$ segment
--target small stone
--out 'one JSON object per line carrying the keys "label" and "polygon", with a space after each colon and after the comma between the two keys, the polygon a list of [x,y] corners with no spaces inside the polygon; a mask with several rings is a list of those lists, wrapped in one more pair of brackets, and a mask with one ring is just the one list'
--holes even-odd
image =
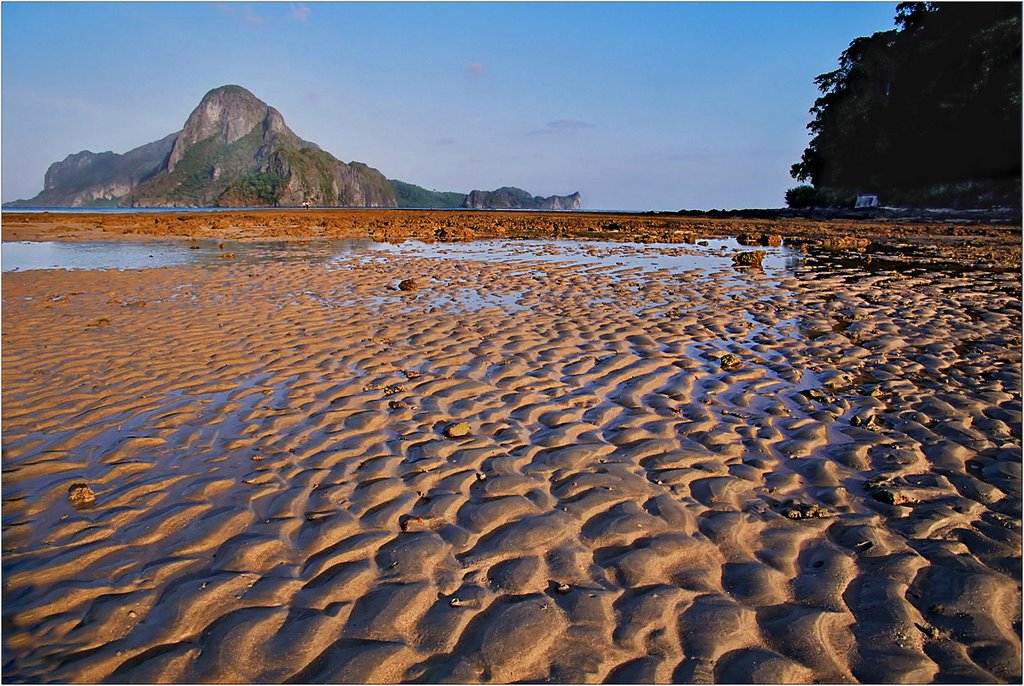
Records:
{"label": "small stone", "polygon": [[264,456],[259,454],[255,454],[251,456],[251,460],[254,461],[262,461],[264,458]]}
{"label": "small stone", "polygon": [[452,597],[449,602],[450,606],[455,607],[459,607],[465,604],[463,601],[456,597]]}
{"label": "small stone", "polygon": [[833,514],[826,509],[814,504],[803,503],[790,499],[778,507],[778,512],[787,518],[797,520],[801,519],[830,517]]}
{"label": "small stone", "polygon": [[767,246],[778,247],[782,245],[782,238],[779,234],[761,233],[750,233],[738,235],[737,242],[746,246]]}
{"label": "small stone", "polygon": [[407,403],[397,400],[389,401],[388,405],[390,409],[395,410],[404,409],[408,407]]}
{"label": "small stone", "polygon": [[766,251],[762,250],[755,250],[738,253],[732,257],[734,264],[740,266],[760,266],[763,260],[766,255]]}
{"label": "small stone", "polygon": [[415,279],[406,279],[399,282],[398,286],[399,290],[404,291],[411,291],[416,290],[419,286]]}
{"label": "small stone", "polygon": [[221,254],[220,255],[219,253],[218,258],[223,259],[231,259],[235,258],[235,253],[233,252],[226,252]]}
{"label": "small stone", "polygon": [[68,490],[68,500],[77,508],[91,506],[95,501],[95,494],[86,482],[78,482],[71,485]]}
{"label": "small stone", "polygon": [[451,438],[457,438],[466,436],[471,433],[471,428],[468,422],[464,421],[460,421],[446,427],[443,432],[446,437]]}
{"label": "small stone", "polygon": [[800,394],[810,399],[815,400],[821,400],[825,398],[825,394],[819,390],[814,388],[801,391],[800,390]]}
{"label": "small stone", "polygon": [[557,587],[558,592],[564,594],[569,592],[570,588],[569,584],[562,582]]}
{"label": "small stone", "polygon": [[855,427],[859,427],[867,429],[871,429],[878,428],[878,424],[875,415],[869,415],[863,414],[854,416],[851,420],[851,425]]}
{"label": "small stone", "polygon": [[910,506],[917,501],[902,493],[888,489],[881,489],[872,493],[872,497],[878,501],[896,506]]}
{"label": "small stone", "polygon": [[821,245],[825,250],[835,251],[848,250],[862,250],[868,247],[871,243],[870,239],[853,236],[839,236],[826,238]]}
{"label": "small stone", "polygon": [[720,364],[722,368],[727,371],[730,371],[739,367],[742,366],[742,361],[738,356],[732,353],[728,353],[720,358]]}
{"label": "small stone", "polygon": [[761,240],[762,236],[761,234],[751,233],[746,233],[744,234],[740,234],[737,238],[738,243],[745,246],[757,246],[762,244]]}
{"label": "small stone", "polygon": [[919,502],[906,494],[893,488],[894,484],[889,480],[882,478],[874,478],[865,482],[865,490],[877,501],[896,506],[902,506],[911,507]]}

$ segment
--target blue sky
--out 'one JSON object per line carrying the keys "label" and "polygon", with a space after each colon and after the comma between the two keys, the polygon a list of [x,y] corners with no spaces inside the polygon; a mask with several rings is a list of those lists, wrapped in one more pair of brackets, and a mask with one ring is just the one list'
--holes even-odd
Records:
{"label": "blue sky", "polygon": [[808,141],[809,110],[817,94],[812,78],[836,67],[838,56],[855,37],[893,28],[894,3],[2,3],[2,200],[35,196],[49,164],[81,150],[124,152],[178,130],[207,90],[229,83],[241,85],[281,112],[291,129],[342,159],[364,161],[389,176],[437,190],[465,191],[515,185],[540,195],[581,193],[587,209],[667,210],[783,206],[783,191],[795,184],[788,174]]}

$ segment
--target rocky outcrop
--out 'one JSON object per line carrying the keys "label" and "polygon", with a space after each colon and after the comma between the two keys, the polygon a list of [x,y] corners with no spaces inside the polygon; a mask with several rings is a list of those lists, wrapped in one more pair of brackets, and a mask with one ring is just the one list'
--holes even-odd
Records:
{"label": "rocky outcrop", "polygon": [[568,196],[551,196],[546,198],[539,196],[532,196],[527,192],[521,189],[513,187],[505,187],[492,191],[486,191],[474,190],[469,193],[462,205],[463,208],[474,209],[533,209],[556,210],[575,210],[581,207],[581,198],[578,192]]}
{"label": "rocky outcrop", "polygon": [[30,200],[19,200],[5,205],[9,207],[85,207],[101,205],[114,205],[133,188],[160,171],[167,160],[178,134],[176,133],[154,142],[141,146],[123,154],[111,152],[94,153],[86,150],[69,156],[62,161],[52,164],[45,174],[43,191]]}
{"label": "rocky outcrop", "polygon": [[552,196],[545,198],[539,209],[556,210],[577,210],[581,208],[581,196],[579,191],[567,196]]}
{"label": "rocky outcrop", "polygon": [[196,143],[211,139],[223,145],[230,145],[247,135],[258,125],[262,125],[265,139],[288,130],[280,114],[255,97],[248,91],[238,86],[229,85],[209,91],[188,118],[183,129],[176,139],[167,164],[167,171],[171,173],[186,154]]}

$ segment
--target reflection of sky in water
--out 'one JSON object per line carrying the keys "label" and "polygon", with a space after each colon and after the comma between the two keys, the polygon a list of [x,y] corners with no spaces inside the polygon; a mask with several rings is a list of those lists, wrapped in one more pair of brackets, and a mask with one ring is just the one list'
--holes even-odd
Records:
{"label": "reflection of sky in water", "polygon": [[[733,239],[707,241],[707,246],[692,244],[639,244],[587,241],[555,240],[487,240],[462,243],[427,243],[411,240],[396,244],[372,242],[368,239],[333,241],[180,241],[3,242],[1,255],[3,271],[20,271],[40,269],[132,269],[193,264],[204,265],[223,263],[221,253],[234,253],[231,263],[254,264],[266,262],[327,262],[355,255],[371,260],[389,255],[478,261],[565,263],[618,270],[654,271],[659,269],[716,271],[732,267],[731,256],[739,251],[754,249],[741,246]],[[792,273],[799,259],[799,254],[785,248],[764,248],[767,253],[763,265],[767,273]]]}
{"label": "reflection of sky in water", "polygon": [[802,256],[789,248],[755,247],[742,246],[734,239],[707,239],[707,245],[654,243],[642,244],[599,241],[549,240],[484,240],[461,243],[427,243],[411,240],[398,244],[376,244],[374,248],[388,253],[412,256],[485,261],[527,261],[570,264],[610,268],[614,270],[638,269],[645,272],[663,269],[678,270],[696,269],[714,271],[733,267],[731,256],[741,251],[766,250],[763,268],[770,273],[792,273]]}
{"label": "reflection of sky in water", "polygon": [[340,253],[364,250],[376,244],[367,239],[336,241],[217,241],[213,240],[191,241],[98,241],[76,242],[3,242],[0,255],[3,271],[22,271],[40,269],[136,269],[193,264],[217,264],[227,261],[219,256],[225,253],[235,253],[231,262],[246,264],[301,261],[321,262],[334,258]]}

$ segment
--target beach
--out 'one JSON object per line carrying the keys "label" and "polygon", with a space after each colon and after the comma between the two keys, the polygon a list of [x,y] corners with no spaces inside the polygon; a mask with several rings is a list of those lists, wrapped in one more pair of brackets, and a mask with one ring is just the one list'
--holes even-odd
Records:
{"label": "beach", "polygon": [[[138,269],[4,271],[2,330],[4,680],[10,682],[445,682],[690,683],[1013,682],[1021,679],[1021,294],[1019,226],[484,212],[377,211],[4,215],[4,241],[170,241],[208,251],[210,260]],[[273,239],[317,259],[247,259],[246,244]],[[347,238],[373,242],[339,254],[311,242]],[[732,258],[764,250],[763,268]]]}

